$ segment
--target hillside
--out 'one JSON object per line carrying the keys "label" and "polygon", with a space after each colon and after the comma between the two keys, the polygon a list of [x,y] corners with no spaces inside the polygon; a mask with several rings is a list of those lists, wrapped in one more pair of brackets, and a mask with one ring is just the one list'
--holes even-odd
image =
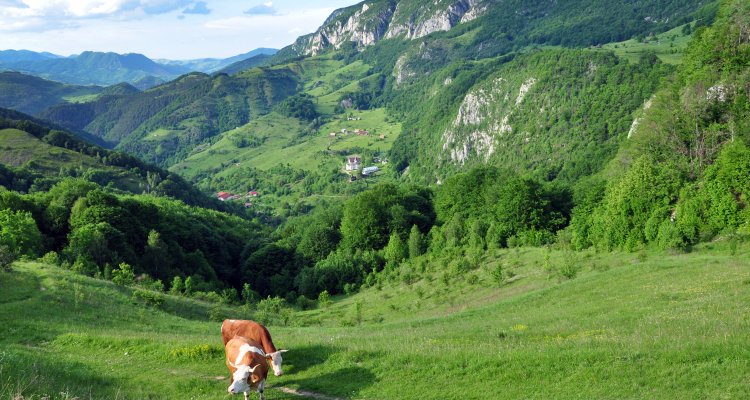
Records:
{"label": "hillside", "polygon": [[58,83],[40,78],[15,72],[0,72],[0,107],[12,109],[29,114],[38,114],[47,108],[58,104],[71,102],[79,102],[85,99],[95,98],[102,92],[103,88],[96,86],[81,86]]}
{"label": "hillside", "polygon": [[[746,323],[741,317],[748,292],[747,245],[730,254],[723,244],[688,255],[649,254],[583,254],[575,256],[581,272],[573,279],[547,279],[543,250],[527,249],[500,252],[486,260],[487,266],[471,272],[476,278],[444,281],[438,269],[418,273],[406,281],[407,268],[392,272],[376,286],[312,311],[285,311],[287,327],[279,321],[268,325],[277,346],[291,350],[284,355],[284,376],[268,378],[267,399],[298,399],[281,388],[291,388],[345,398],[380,398],[445,397],[513,399],[521,397],[565,399],[606,397],[614,393],[625,398],[725,397],[738,399],[749,395]],[[3,362],[0,390],[1,397],[104,398],[225,398],[228,381],[218,329],[221,318],[265,318],[254,305],[250,314],[239,307],[214,305],[136,287],[127,288],[81,276],[53,266],[27,262],[15,264],[14,272],[0,272],[0,286],[11,289],[0,292],[0,313],[9,333],[0,338]],[[496,263],[512,264],[517,277],[512,283],[496,284],[490,273]],[[462,385],[434,385],[446,376],[461,376]],[[570,255],[554,251],[548,254],[554,266]],[[21,319],[15,317],[28,308],[39,310]],[[393,365],[399,365],[399,379],[393,379]]]}
{"label": "hillside", "polygon": [[54,185],[64,179],[78,177],[110,188],[132,193],[140,193],[149,192],[177,198],[189,204],[217,207],[214,203],[178,176],[143,162],[124,153],[108,150],[81,139],[79,135],[64,131],[59,127],[12,110],[0,109],[0,182],[0,186],[22,192],[48,190]]}
{"label": "hillside", "polygon": [[297,84],[297,77],[293,72],[283,68],[270,69],[256,68],[231,76],[224,74],[213,76],[200,73],[188,74],[166,84],[141,92],[115,96],[104,96],[92,102],[76,104],[67,104],[51,108],[40,115],[45,118],[70,128],[84,130],[131,154],[136,154],[147,161],[162,165],[169,165],[183,158],[197,145],[221,132],[233,129],[269,112],[273,106],[294,92]]}
{"label": "hillside", "polygon": [[127,54],[107,53],[86,51],[76,56],[61,58],[40,58],[0,62],[0,70],[10,70],[30,74],[54,81],[80,85],[99,85],[104,86],[117,84],[123,82],[131,83],[143,90],[154,85],[154,82],[166,82],[190,70],[179,66],[160,65],[141,54]]}

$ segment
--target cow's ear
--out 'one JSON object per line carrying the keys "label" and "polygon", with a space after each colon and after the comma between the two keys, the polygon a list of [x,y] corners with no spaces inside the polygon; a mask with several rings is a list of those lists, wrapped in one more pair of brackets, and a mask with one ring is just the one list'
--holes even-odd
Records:
{"label": "cow's ear", "polygon": [[268,354],[264,356],[269,360],[272,360],[273,356],[272,358],[272,355]]}

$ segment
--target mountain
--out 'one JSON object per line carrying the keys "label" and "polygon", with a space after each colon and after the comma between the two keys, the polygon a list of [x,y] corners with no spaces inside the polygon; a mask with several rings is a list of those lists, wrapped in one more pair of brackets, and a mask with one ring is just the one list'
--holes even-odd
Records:
{"label": "mountain", "polygon": [[209,58],[177,61],[175,60],[167,60],[161,59],[156,61],[162,64],[183,67],[192,71],[211,73],[219,71],[233,64],[262,55],[267,56],[272,56],[279,50],[268,48],[259,48],[249,52],[224,59]]}
{"label": "mountain", "polygon": [[578,0],[562,2],[548,0],[531,3],[520,0],[505,1],[495,0],[440,0],[432,2],[376,0],[364,2],[335,11],[316,32],[301,37],[292,45],[278,52],[283,57],[317,54],[334,49],[345,49],[351,46],[362,49],[385,39],[417,40],[438,32],[454,31],[453,36],[464,35],[461,53],[469,58],[479,58],[506,53],[518,47],[533,44],[584,46],[624,40],[640,33],[659,32],[687,22],[690,14],[703,5],[705,1],[688,1],[658,0],[646,2],[640,7],[634,7],[628,2],[615,0],[601,1]]}
{"label": "mountain", "polygon": [[57,104],[80,101],[95,97],[105,89],[98,86],[85,86],[59,83],[37,77],[16,72],[0,72],[0,107],[10,108],[30,114],[37,114],[46,108]]}
{"label": "mountain", "polygon": [[35,52],[27,50],[2,50],[0,53],[0,63],[9,63],[25,61],[36,61],[54,59],[63,57],[51,53],[45,52]]}
{"label": "mountain", "polygon": [[34,75],[55,81],[83,85],[110,85],[122,82],[128,82],[142,89],[173,79],[181,74],[188,72],[188,69],[182,67],[162,65],[155,62],[143,55],[134,53],[128,54],[107,53],[87,51],[79,55],[66,58],[56,58],[29,60],[10,62],[0,62],[0,69],[16,71]]}
{"label": "mountain", "polygon": [[219,133],[224,132],[245,124],[252,119],[269,112],[273,106],[294,92],[297,86],[297,75],[287,68],[256,68],[231,76],[224,74],[213,76],[201,73],[190,73],[163,85],[141,92],[115,96],[103,96],[91,102],[59,105],[43,112],[40,116],[73,129],[84,130],[121,149],[137,155],[150,162],[167,165],[185,157],[197,145]]}
{"label": "mountain", "polygon": [[232,75],[245,70],[262,65],[272,58],[272,55],[264,54],[259,54],[243,60],[237,61],[219,70],[218,73],[224,73]]}

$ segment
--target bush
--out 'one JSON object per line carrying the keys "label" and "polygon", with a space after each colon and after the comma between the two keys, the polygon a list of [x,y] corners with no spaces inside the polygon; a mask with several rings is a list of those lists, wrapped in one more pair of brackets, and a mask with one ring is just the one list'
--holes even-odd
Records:
{"label": "bush", "polygon": [[12,269],[12,264],[16,259],[16,254],[13,253],[8,246],[0,245],[0,270],[7,272],[10,272]]}
{"label": "bush", "polygon": [[50,251],[40,258],[38,261],[42,263],[53,265],[59,265],[60,261],[59,256],[56,252],[52,251]]}
{"label": "bush", "polygon": [[157,307],[163,303],[164,299],[160,294],[149,291],[142,290],[138,289],[132,293],[131,297],[134,301],[139,302],[146,306],[150,306]]}
{"label": "bush", "polygon": [[[118,269],[112,271],[112,282],[120,286],[126,286],[134,284],[135,280],[135,275],[133,269],[129,264],[125,263],[121,263]],[[77,260],[76,264],[79,262]]]}

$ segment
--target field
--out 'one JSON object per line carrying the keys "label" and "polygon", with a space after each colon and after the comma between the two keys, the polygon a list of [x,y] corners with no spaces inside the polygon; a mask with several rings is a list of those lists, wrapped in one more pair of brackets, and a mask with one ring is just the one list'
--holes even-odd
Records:
{"label": "field", "polygon": [[612,51],[618,56],[626,59],[632,63],[636,63],[642,55],[648,52],[652,52],[657,55],[661,61],[670,64],[680,64],[683,56],[691,37],[692,36],[681,33],[684,26],[680,26],[666,32],[647,38],[642,41],[631,39],[626,41],[601,45],[601,49]]}
{"label": "field", "polygon": [[[705,245],[689,254],[657,252],[623,253],[570,252],[536,248],[487,251],[476,268],[424,258],[385,273],[372,286],[355,295],[334,299],[332,304],[308,311],[295,311],[286,326],[270,325],[276,345],[291,350],[285,354],[285,376],[269,378],[268,400],[300,398],[282,391],[282,387],[314,392],[340,398],[371,399],[394,398],[544,399],[743,398],[750,397],[750,302],[750,262],[748,245],[725,241]],[[160,399],[165,398],[226,399],[227,371],[223,361],[218,322],[224,317],[252,317],[252,310],[215,305],[161,294],[157,305],[143,303],[148,296],[132,295],[134,290],[34,262],[18,262],[12,272],[0,273],[0,323],[0,398],[29,399]]]}

